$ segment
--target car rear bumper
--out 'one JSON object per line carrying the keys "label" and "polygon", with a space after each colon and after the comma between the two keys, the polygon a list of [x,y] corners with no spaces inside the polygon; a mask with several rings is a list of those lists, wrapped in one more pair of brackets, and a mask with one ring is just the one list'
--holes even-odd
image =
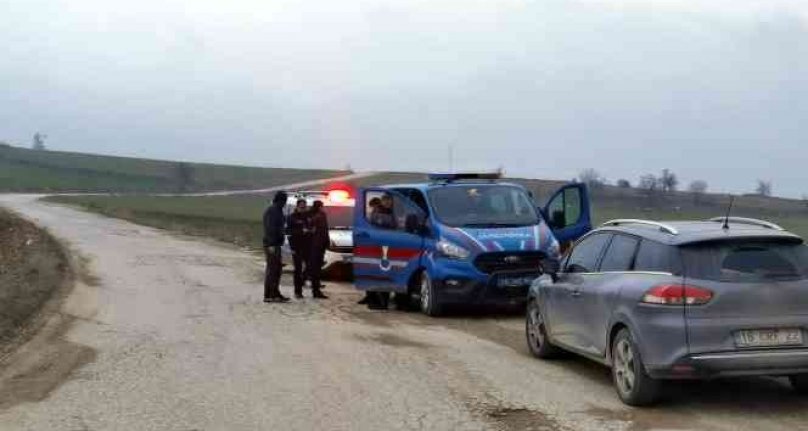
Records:
{"label": "car rear bumper", "polygon": [[808,373],[808,349],[783,349],[781,350],[766,350],[710,353],[703,353],[690,355],[678,361],[671,367],[659,368],[651,368],[647,371],[652,378],[705,378],[766,375],[783,375]]}

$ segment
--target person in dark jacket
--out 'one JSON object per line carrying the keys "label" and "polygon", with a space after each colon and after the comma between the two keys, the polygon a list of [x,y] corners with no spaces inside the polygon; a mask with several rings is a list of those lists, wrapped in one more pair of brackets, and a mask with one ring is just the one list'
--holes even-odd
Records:
{"label": "person in dark jacket", "polygon": [[288,218],[289,243],[292,254],[294,270],[294,294],[296,298],[303,298],[303,287],[305,283],[306,264],[310,256],[311,235],[309,210],[305,199],[297,199],[294,211]]}
{"label": "person in dark jacket", "polygon": [[325,299],[328,297],[321,292],[321,274],[325,253],[330,243],[329,227],[326,213],[322,209],[323,205],[322,201],[317,200],[313,203],[310,215],[311,240],[309,254],[310,258],[307,265],[308,274],[311,281],[312,295],[314,298]]}
{"label": "person in dark jacket", "polygon": [[264,302],[288,302],[290,299],[282,295],[279,288],[282,268],[281,257],[281,248],[285,240],[285,217],[283,209],[288,197],[285,192],[279,191],[274,195],[271,206],[268,207],[263,216],[264,234],[263,242],[266,258],[266,267],[264,287]]}

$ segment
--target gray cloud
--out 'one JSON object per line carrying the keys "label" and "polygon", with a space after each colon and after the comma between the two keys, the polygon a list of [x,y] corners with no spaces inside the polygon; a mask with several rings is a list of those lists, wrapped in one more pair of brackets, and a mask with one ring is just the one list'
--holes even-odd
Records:
{"label": "gray cloud", "polygon": [[0,61],[0,138],[25,142],[36,129],[48,132],[53,148],[142,156],[282,166],[340,167],[348,163],[360,169],[446,169],[448,144],[454,145],[457,168],[494,168],[503,164],[511,174],[571,179],[584,167],[595,167],[612,180],[670,167],[686,180],[704,178],[717,190],[749,191],[758,177],[773,180],[776,193],[797,196],[808,191],[804,172],[808,73],[805,8],[794,2],[719,1],[694,3],[674,0],[647,2],[607,0],[568,1],[414,1],[296,2],[143,0],[124,6],[101,1],[55,2],[37,0],[12,3],[0,18],[0,36],[7,43]]}

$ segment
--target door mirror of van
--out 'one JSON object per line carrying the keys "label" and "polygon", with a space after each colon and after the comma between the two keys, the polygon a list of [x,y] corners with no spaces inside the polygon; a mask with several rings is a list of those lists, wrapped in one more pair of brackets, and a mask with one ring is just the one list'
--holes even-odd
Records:
{"label": "door mirror of van", "polygon": [[424,235],[426,231],[426,226],[424,220],[416,214],[408,214],[405,219],[405,231],[413,234]]}
{"label": "door mirror of van", "polygon": [[552,214],[551,221],[550,219],[551,228],[556,229],[560,229],[566,227],[566,219],[564,210],[555,210]]}

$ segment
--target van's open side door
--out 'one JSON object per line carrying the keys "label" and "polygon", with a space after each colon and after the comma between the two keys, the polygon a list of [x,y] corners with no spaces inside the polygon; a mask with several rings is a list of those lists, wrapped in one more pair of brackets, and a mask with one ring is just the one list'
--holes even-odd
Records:
{"label": "van's open side door", "polygon": [[592,229],[590,201],[587,186],[582,183],[570,183],[557,190],[547,202],[546,206],[541,210],[555,237],[562,245],[572,242],[583,236]]}

